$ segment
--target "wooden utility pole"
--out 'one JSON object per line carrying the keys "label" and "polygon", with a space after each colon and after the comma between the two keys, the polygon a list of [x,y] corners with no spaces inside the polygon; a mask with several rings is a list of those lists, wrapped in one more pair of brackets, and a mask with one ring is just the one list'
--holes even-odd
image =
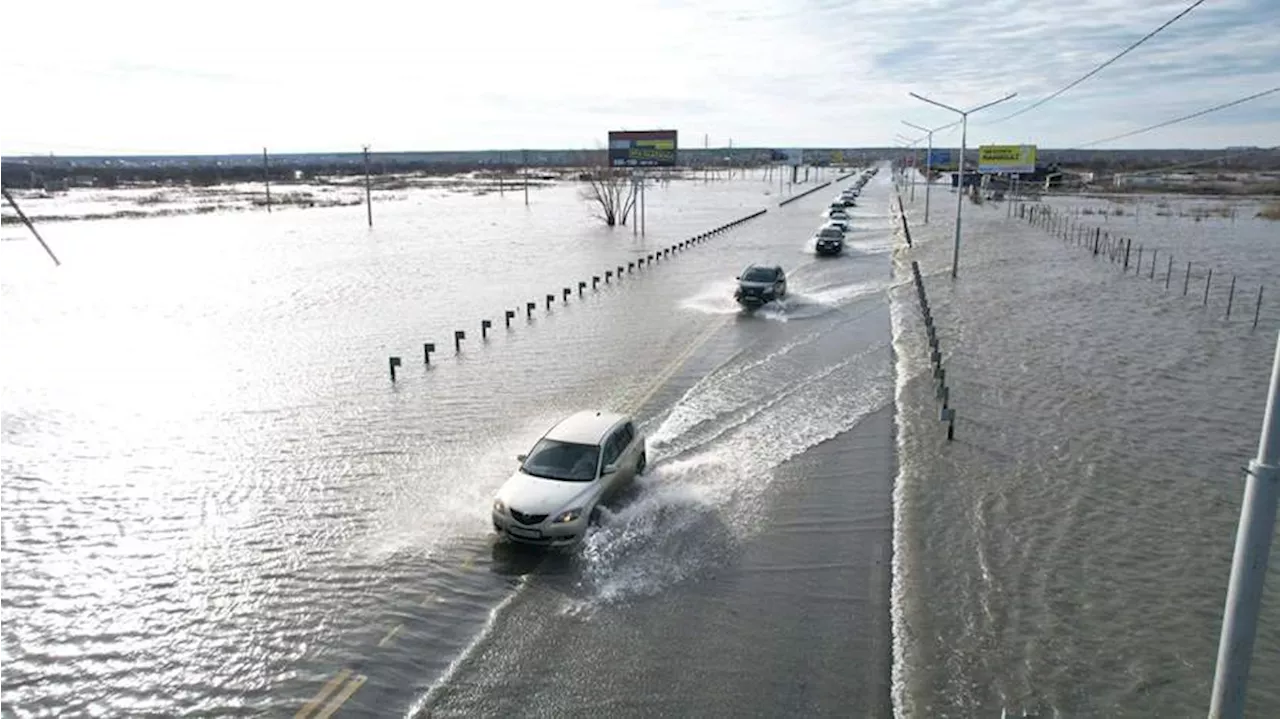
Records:
{"label": "wooden utility pole", "polygon": [[373,226],[371,199],[371,184],[369,170],[369,145],[363,146],[365,179],[366,200],[368,223],[369,228]]}
{"label": "wooden utility pole", "polygon": [[21,220],[33,234],[54,262],[56,266],[60,266],[60,262],[49,246],[45,242],[32,223],[18,205],[7,188],[0,187],[3,196],[15,210]]}
{"label": "wooden utility pole", "polygon": [[266,206],[269,214],[272,210],[272,206],[270,190],[269,171],[267,147],[263,147],[263,154],[264,180],[266,194]]}

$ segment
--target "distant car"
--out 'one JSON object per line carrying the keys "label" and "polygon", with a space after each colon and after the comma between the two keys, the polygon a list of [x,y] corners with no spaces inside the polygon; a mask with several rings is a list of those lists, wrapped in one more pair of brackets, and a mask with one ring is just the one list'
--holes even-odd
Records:
{"label": "distant car", "polygon": [[749,307],[757,307],[785,297],[787,290],[787,282],[785,274],[781,266],[750,265],[737,277],[738,283],[734,296],[739,304]]}
{"label": "distant car", "polygon": [[850,217],[843,209],[830,209],[826,216],[828,220],[838,220],[849,221]]}
{"label": "distant car", "polygon": [[829,225],[821,228],[815,236],[815,249],[817,254],[822,255],[838,255],[844,250],[844,232],[838,228]]}
{"label": "distant car", "polygon": [[562,419],[543,435],[527,454],[518,455],[519,468],[500,488],[495,496],[491,512],[493,526],[501,536],[522,543],[556,547],[574,546],[582,540],[590,524],[598,518],[597,509],[645,472],[647,461],[644,437],[628,415],[585,409]]}
{"label": "distant car", "polygon": [[849,232],[851,226],[849,221],[845,220],[829,220],[823,227],[833,227],[839,229],[843,235]]}

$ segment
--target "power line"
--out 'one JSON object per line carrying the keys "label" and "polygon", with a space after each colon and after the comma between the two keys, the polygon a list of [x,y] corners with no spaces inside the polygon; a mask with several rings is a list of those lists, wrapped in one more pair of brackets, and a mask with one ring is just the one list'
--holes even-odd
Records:
{"label": "power line", "polygon": [[1162,31],[1206,1],[1207,0],[1197,0],[1172,18],[1129,46],[1118,54],[1104,62],[1089,72],[1052,94],[1030,105],[1003,117],[980,124],[987,125],[998,123],[1025,113],[1042,105],[1070,90],[1115,62]]}
{"label": "power line", "polygon": [[1254,148],[1221,155],[1202,160],[1145,170],[1121,173],[1127,176],[1133,176],[1151,174],[1158,174],[1178,170],[1191,168],[1215,163],[1220,161],[1243,156],[1260,155],[1276,151],[1280,146],[1275,146],[1267,148]]}
{"label": "power line", "polygon": [[1083,144],[1069,149],[1082,149],[1115,140],[1129,137],[1176,124],[1241,104],[1273,93],[1280,92],[1280,85],[1273,88],[1180,117],[1128,132]]}

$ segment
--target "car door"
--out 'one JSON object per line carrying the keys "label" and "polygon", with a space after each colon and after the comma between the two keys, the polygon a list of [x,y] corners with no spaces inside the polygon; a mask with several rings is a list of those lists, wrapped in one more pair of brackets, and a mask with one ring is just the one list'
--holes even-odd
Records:
{"label": "car door", "polygon": [[620,460],[621,467],[620,471],[625,471],[626,475],[623,479],[623,486],[629,485],[635,481],[636,475],[636,468],[639,456],[639,444],[636,440],[637,434],[631,422],[626,422],[621,429],[621,443],[624,448]]}
{"label": "car door", "polygon": [[612,474],[601,476],[602,490],[602,498],[607,500],[613,497],[624,484],[624,474],[625,468],[618,463],[625,448],[621,441],[621,427],[614,429],[605,440],[602,447],[601,471],[608,465],[613,464],[619,468]]}

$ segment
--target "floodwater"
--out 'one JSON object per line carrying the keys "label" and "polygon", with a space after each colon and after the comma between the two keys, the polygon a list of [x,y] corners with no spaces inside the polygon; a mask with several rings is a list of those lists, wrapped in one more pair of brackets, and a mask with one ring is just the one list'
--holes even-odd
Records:
{"label": "floodwater", "polygon": [[[923,225],[923,187],[917,187],[915,202],[906,204],[915,247],[895,252],[895,276],[910,279],[910,260],[919,260],[936,321],[952,406],[957,409],[956,440],[948,444],[938,413],[923,321],[910,286],[893,291],[900,470],[895,489],[895,705],[900,716],[943,717],[998,716],[1002,710],[1033,716],[1203,716],[1207,711],[1246,463],[1255,455],[1280,316],[1280,303],[1265,307],[1257,331],[1251,329],[1253,305],[1225,320],[1226,287],[1204,308],[1201,294],[1181,295],[1181,279],[1166,291],[1162,273],[1138,275],[1015,218],[1002,203],[966,204],[958,280],[951,280],[955,195],[935,187],[929,225]],[[1185,219],[1135,211],[1130,203],[1122,220],[1072,211],[1070,220],[1093,224],[1152,248],[1261,282],[1280,292],[1280,259],[1273,223],[1249,217]],[[1249,716],[1280,716],[1280,554],[1272,554],[1249,688]],[[1064,212],[1102,204],[1056,197],[1049,202]]]}
{"label": "floodwater", "polygon": [[[3,713],[14,716],[213,714],[227,716],[529,713],[562,716],[610,711],[653,715],[649,699],[660,686],[669,712],[711,711],[888,714],[893,375],[888,297],[892,230],[886,172],[868,185],[846,256],[820,260],[804,249],[828,190],[778,209],[776,187],[758,175],[727,182],[676,181],[647,191],[646,235],[598,226],[570,184],[500,197],[408,193],[408,200],[375,204],[372,230],[361,207],[46,224],[43,233],[65,264],[56,269],[30,239],[0,243],[6,337],[3,397]],[[551,558],[494,543],[487,515],[492,493],[536,437],[558,418],[584,406],[635,411],[649,438],[650,473],[580,551]],[[778,262],[788,270],[791,294],[779,304],[747,315],[731,303],[732,278],[749,262]],[[593,290],[591,277],[764,207],[769,214]],[[387,377],[390,356],[403,359],[396,384]],[[3,237],[18,240],[24,228],[7,225]]]}

